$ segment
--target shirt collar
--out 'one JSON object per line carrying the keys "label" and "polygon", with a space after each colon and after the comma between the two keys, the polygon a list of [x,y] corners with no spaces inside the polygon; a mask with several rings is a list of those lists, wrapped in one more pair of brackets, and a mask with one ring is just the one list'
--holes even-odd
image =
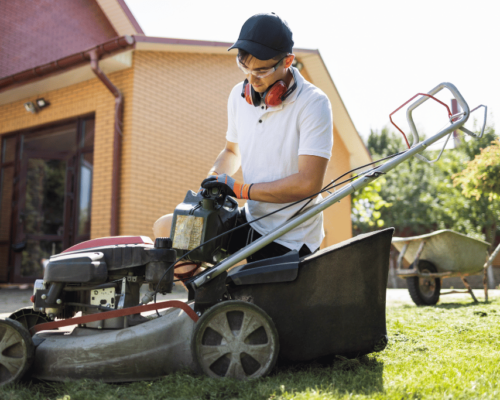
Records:
{"label": "shirt collar", "polygon": [[[297,68],[291,66],[294,80],[297,84],[297,86],[295,90],[290,94],[290,96],[285,99],[283,103],[288,104],[294,102],[297,98],[299,94],[302,89],[304,81],[304,79]],[[293,81],[292,80],[291,85],[293,85]]]}

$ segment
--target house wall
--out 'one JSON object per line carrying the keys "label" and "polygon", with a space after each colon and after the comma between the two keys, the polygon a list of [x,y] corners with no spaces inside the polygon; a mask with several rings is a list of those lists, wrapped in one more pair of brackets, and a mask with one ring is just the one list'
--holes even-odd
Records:
{"label": "house wall", "polygon": [[[93,179],[91,227],[91,238],[109,236],[110,230],[112,151],[114,116],[114,98],[102,82],[96,78],[82,83],[61,89],[39,94],[35,97],[0,106],[0,135],[76,117],[95,112],[94,174]],[[110,80],[122,91],[124,98],[123,164],[127,165],[129,161],[126,156],[129,155],[131,119],[133,69],[129,68],[109,75]],[[31,114],[25,110],[23,104],[28,101],[33,101],[41,96],[50,102],[50,106],[35,114]]]}
{"label": "house wall", "polygon": [[[188,189],[197,190],[225,143],[225,135],[227,128],[227,98],[233,86],[242,80],[243,76],[235,66],[234,56],[185,53],[135,51],[134,56],[134,70],[132,124],[128,158],[130,162],[124,167],[121,186],[120,233],[124,235],[137,234],[152,236],[152,225],[157,218],[167,213],[171,213],[184,198]],[[351,237],[350,201],[347,197],[341,203],[330,208],[325,214],[327,238],[323,244],[329,245]],[[337,131],[335,131],[333,155],[327,171],[325,183],[349,169],[349,154]],[[242,182],[241,170],[235,177]],[[310,80],[304,68],[301,73]]]}
{"label": "house wall", "polygon": [[[327,247],[352,237],[351,206],[351,197],[347,196],[338,203],[329,207],[324,212],[324,216],[325,220],[324,225],[326,237],[321,247]],[[329,164],[325,179],[325,185],[351,169],[349,159],[349,154],[346,147],[341,138],[335,126],[334,127],[334,144],[332,152],[332,157]],[[349,179],[350,175],[345,177],[341,180]]]}

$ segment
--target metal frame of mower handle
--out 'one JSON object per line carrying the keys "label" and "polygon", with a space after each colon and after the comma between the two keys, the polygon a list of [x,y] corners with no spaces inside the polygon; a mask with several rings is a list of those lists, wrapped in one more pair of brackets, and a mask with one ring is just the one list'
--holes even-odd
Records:
{"label": "metal frame of mower handle", "polygon": [[[191,280],[191,284],[197,288],[210,281],[239,262],[245,259],[294,228],[321,212],[330,206],[356,191],[362,188],[408,159],[415,155],[427,162],[430,161],[417,154],[423,151],[430,145],[454,131],[461,128],[468,120],[470,113],[468,105],[458,90],[453,84],[444,82],[427,93],[432,96],[445,88],[449,89],[458,102],[463,111],[459,114],[455,115],[450,118],[451,125],[423,142],[419,142],[419,137],[412,116],[412,111],[430,98],[425,95],[410,105],[407,111],[407,118],[414,139],[412,147],[404,153],[375,168],[367,174],[352,182],[326,197],[319,203],[286,222],[279,227],[233,254],[212,268],[207,269],[202,273]],[[485,111],[485,120],[481,134],[477,135],[465,129],[460,129],[473,137],[481,137],[486,123],[486,106]],[[454,122],[452,121],[461,115],[461,118]]]}

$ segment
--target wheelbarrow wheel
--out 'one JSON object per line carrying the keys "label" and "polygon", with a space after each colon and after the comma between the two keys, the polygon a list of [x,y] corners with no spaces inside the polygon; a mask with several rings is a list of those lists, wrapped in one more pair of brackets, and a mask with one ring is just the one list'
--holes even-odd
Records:
{"label": "wheelbarrow wheel", "polygon": [[27,308],[22,308],[18,310],[11,314],[8,318],[12,320],[16,321],[20,323],[28,330],[34,326],[42,323],[51,322],[47,315],[41,312],[33,310],[33,307],[25,307]]}
{"label": "wheelbarrow wheel", "polygon": [[[440,278],[417,277],[411,277],[407,278],[407,282],[410,295],[416,305],[435,305],[439,301],[441,285],[441,281]],[[425,273],[436,273],[437,269],[434,264],[426,260],[419,260],[418,267],[419,271]],[[412,263],[409,268],[414,270],[415,266]]]}
{"label": "wheelbarrow wheel", "polygon": [[279,348],[278,332],[270,317],[261,309],[255,305],[244,301],[236,301],[230,300],[217,304],[204,313],[195,326],[191,344],[193,356],[199,370],[210,377],[219,378],[233,378],[239,380],[253,379],[267,375],[275,365],[278,356]]}
{"label": "wheelbarrow wheel", "polygon": [[28,331],[21,323],[8,319],[0,320],[0,386],[17,382],[22,378],[32,365],[34,359],[35,347]]}

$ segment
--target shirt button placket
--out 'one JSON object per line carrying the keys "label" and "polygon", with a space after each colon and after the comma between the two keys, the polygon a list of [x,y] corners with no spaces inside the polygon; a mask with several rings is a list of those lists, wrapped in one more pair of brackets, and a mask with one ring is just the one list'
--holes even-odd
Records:
{"label": "shirt button placket", "polygon": [[[266,113],[266,111],[263,111],[258,120],[258,123],[261,124],[263,123],[264,116]],[[262,105],[261,109],[265,110],[265,107],[263,106]]]}

